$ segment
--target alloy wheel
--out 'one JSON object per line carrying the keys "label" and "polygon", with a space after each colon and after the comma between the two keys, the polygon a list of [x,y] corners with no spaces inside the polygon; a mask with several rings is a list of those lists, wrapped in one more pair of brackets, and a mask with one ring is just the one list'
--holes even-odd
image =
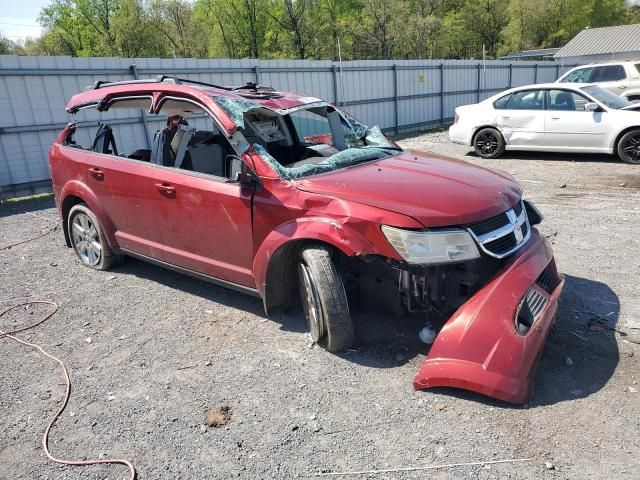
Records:
{"label": "alloy wheel", "polygon": [[71,227],[73,243],[81,260],[86,264],[90,266],[95,266],[100,262],[102,251],[102,246],[100,237],[96,226],[86,214],[79,212],[74,216]]}
{"label": "alloy wheel", "polygon": [[640,163],[640,133],[629,136],[621,147],[622,152],[626,156],[628,161],[631,161],[635,163]]}
{"label": "alloy wheel", "polygon": [[498,150],[499,146],[499,140],[496,133],[490,132],[481,132],[476,139],[476,144],[485,155],[492,155]]}

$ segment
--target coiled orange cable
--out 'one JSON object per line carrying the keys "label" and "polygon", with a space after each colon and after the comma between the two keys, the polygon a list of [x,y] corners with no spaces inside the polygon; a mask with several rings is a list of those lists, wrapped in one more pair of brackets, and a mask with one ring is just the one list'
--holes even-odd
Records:
{"label": "coiled orange cable", "polygon": [[48,301],[28,301],[8,308],[0,313],[0,318],[6,314],[21,307],[34,304],[40,304],[51,305],[52,307],[42,319],[30,325],[6,332],[0,330],[0,338],[6,337],[19,343],[36,349],[44,355],[59,364],[63,371],[66,384],[66,390],[64,399],[60,407],[49,422],[44,432],[42,439],[42,445],[46,455],[51,461],[61,464],[68,465],[79,465],[116,464],[126,465],[130,471],[130,480],[135,480],[136,476],[135,468],[131,462],[125,459],[107,459],[85,460],[68,460],[55,457],[50,451],[48,445],[48,439],[50,431],[53,425],[65,409],[69,401],[71,389],[71,381],[65,364],[58,358],[52,355],[46,351],[39,345],[22,340],[13,335],[34,328],[43,323],[54,315],[57,311],[59,307],[56,303]]}

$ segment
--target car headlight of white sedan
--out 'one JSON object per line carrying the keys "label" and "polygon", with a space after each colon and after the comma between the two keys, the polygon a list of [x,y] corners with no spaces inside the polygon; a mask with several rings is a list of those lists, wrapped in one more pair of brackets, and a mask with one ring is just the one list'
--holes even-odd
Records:
{"label": "car headlight of white sedan", "polygon": [[460,229],[454,229],[423,231],[411,231],[383,225],[381,228],[384,235],[397,252],[410,264],[435,265],[465,261],[479,258],[480,254],[476,244],[471,236],[467,231]]}

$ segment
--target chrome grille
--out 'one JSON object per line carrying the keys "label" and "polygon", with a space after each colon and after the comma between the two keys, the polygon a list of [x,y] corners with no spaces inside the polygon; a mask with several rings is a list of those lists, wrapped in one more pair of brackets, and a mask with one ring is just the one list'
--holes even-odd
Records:
{"label": "chrome grille", "polygon": [[530,236],[530,227],[526,212],[521,199],[513,208],[505,212],[485,220],[471,224],[467,228],[473,237],[484,252],[496,258],[503,258],[513,253],[526,243]]}

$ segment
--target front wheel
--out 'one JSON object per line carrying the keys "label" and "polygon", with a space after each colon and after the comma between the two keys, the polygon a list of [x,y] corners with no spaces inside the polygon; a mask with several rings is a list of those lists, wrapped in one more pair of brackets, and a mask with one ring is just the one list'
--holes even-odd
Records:
{"label": "front wheel", "polygon": [[640,164],[640,129],[635,129],[624,134],[618,143],[617,152],[620,159],[629,164]]}
{"label": "front wheel", "polygon": [[485,128],[476,133],[473,142],[474,151],[482,158],[491,159],[496,158],[502,155],[505,149],[505,143],[504,139],[499,131],[493,128]]}
{"label": "front wheel", "polygon": [[305,247],[301,252],[298,264],[298,275],[300,295],[312,340],[331,352],[340,352],[352,346],[354,336],[353,325],[349,311],[346,293],[341,277],[334,264],[328,249],[322,246]]}

